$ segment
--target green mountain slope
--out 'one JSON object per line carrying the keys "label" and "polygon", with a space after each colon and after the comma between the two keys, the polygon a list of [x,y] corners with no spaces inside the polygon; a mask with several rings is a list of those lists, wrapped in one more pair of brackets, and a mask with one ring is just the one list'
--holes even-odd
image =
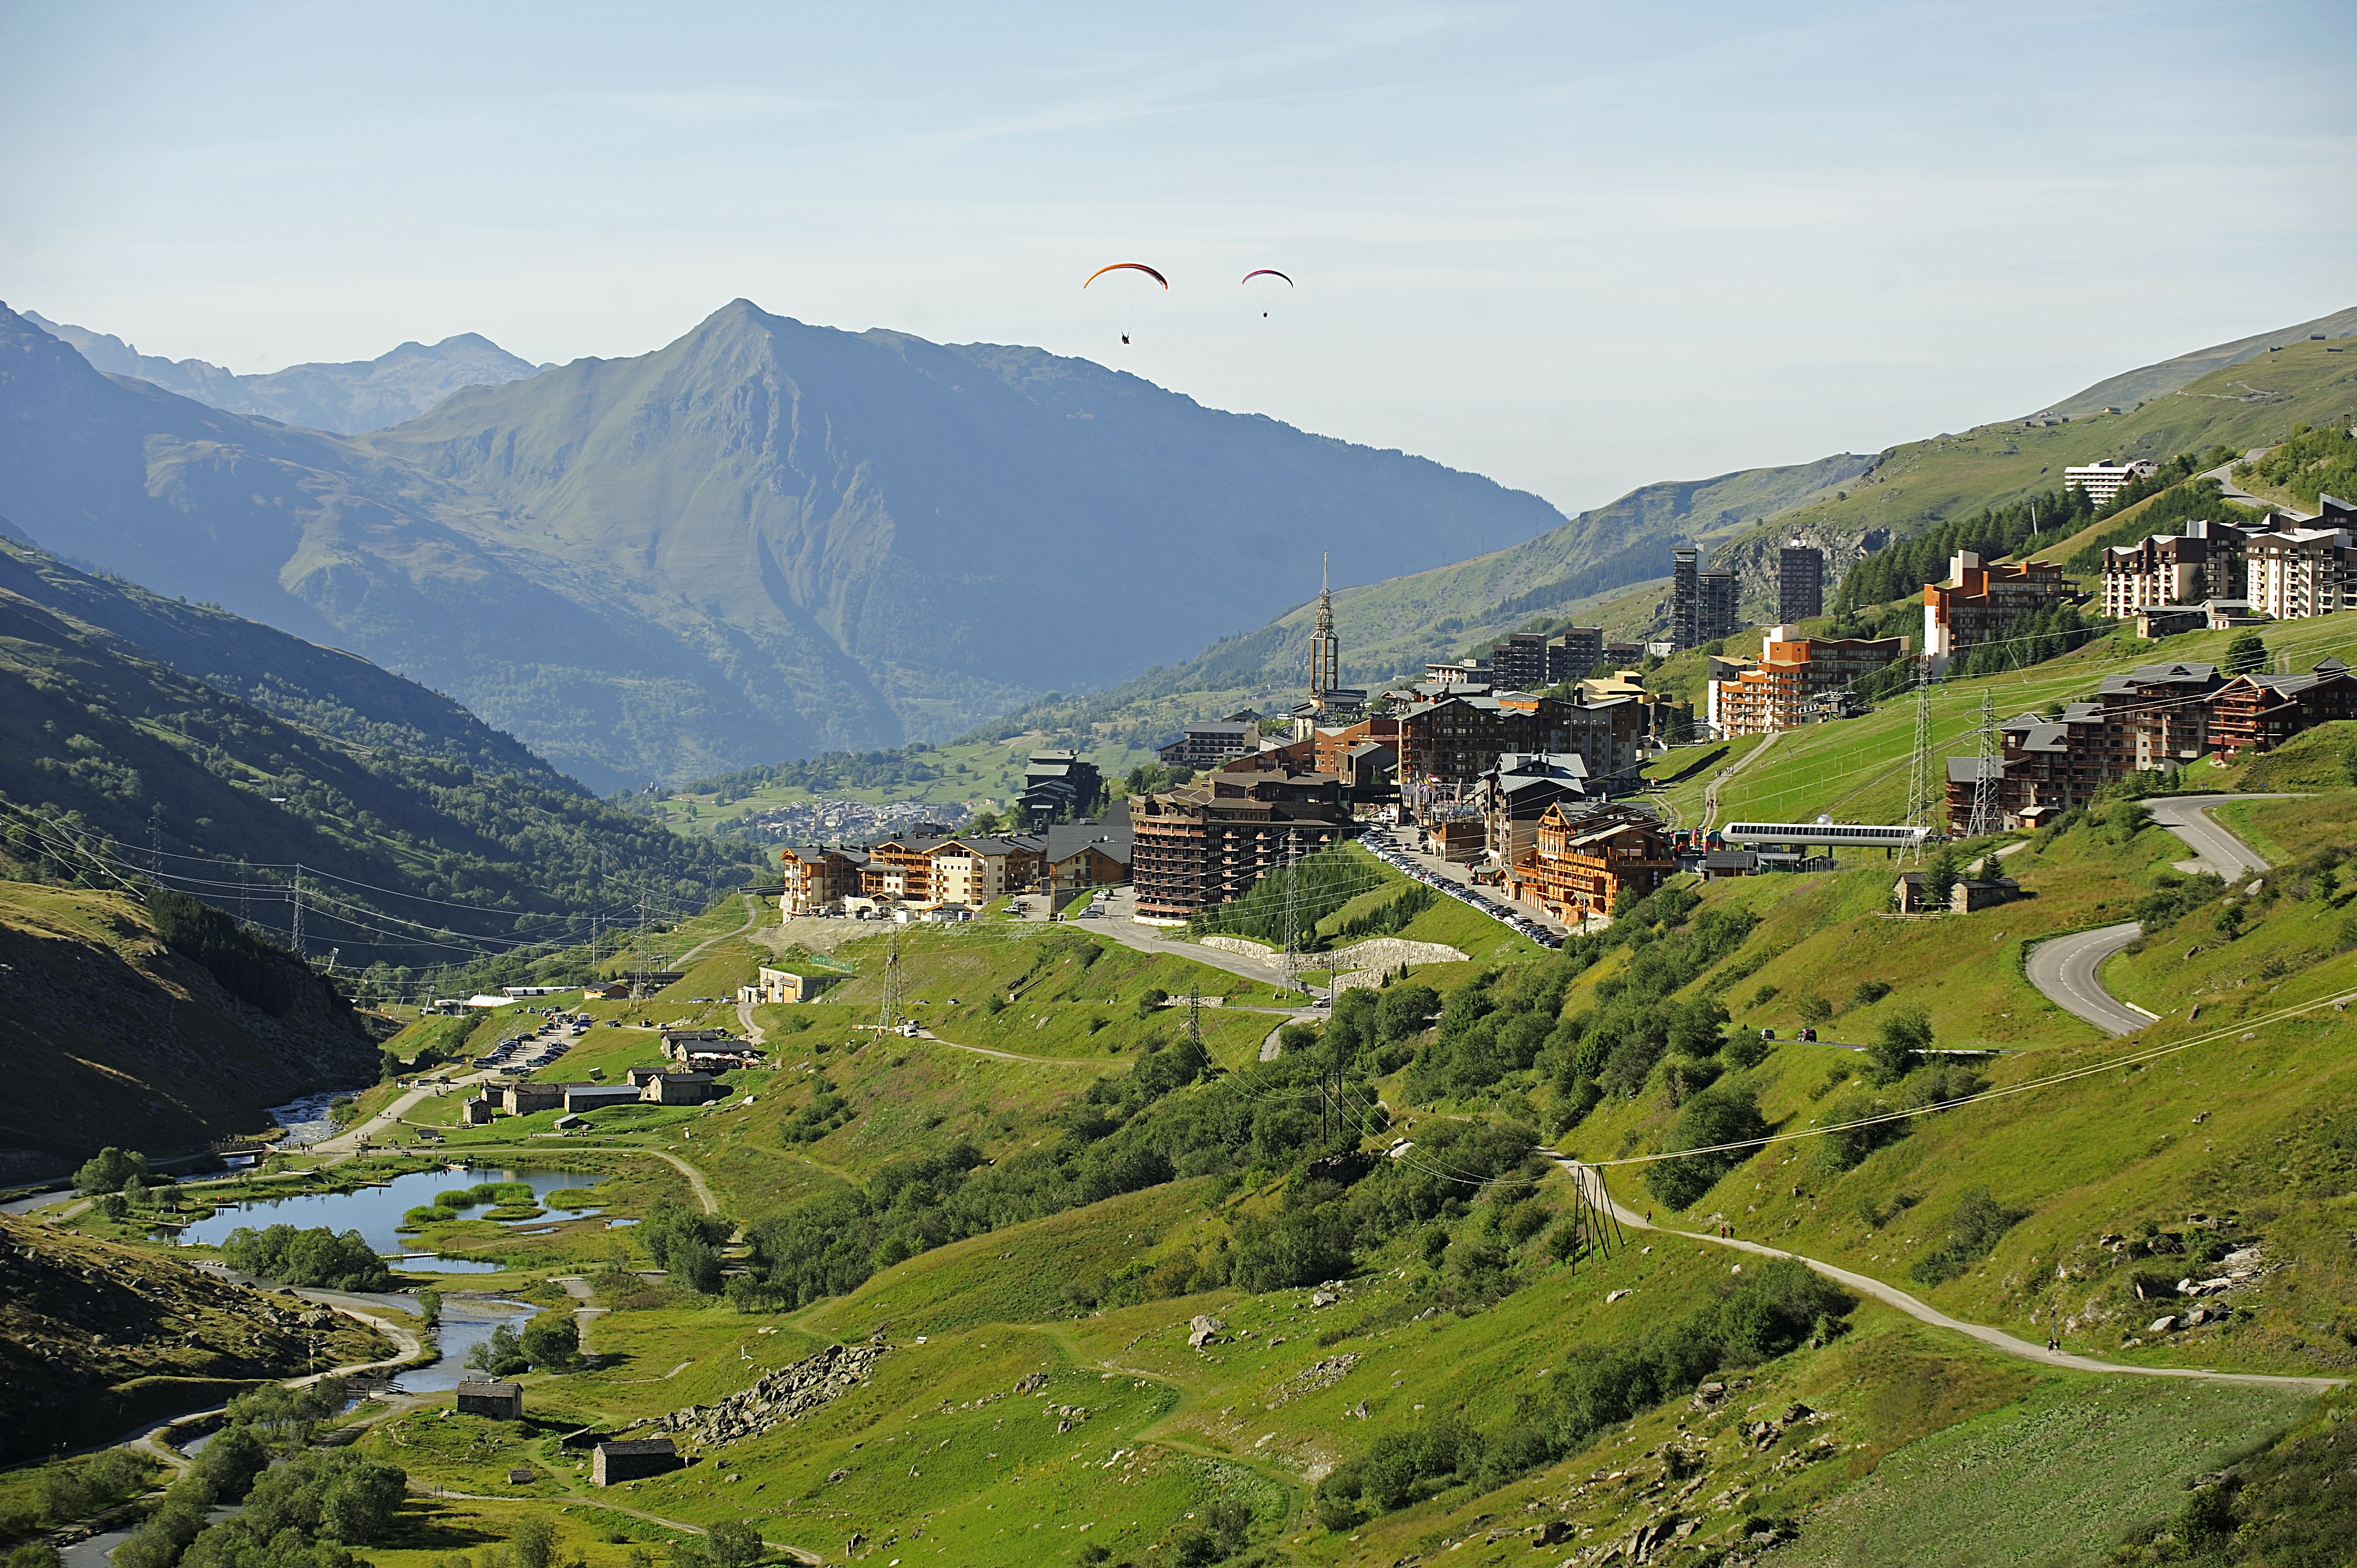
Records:
{"label": "green mountain slope", "polygon": [[2078,417],[2097,413],[2105,407],[2128,408],[2173,392],[2214,371],[2260,357],[2276,349],[2309,340],[2314,334],[2339,340],[2357,335],[2357,307],[2350,307],[2309,321],[2217,345],[2110,377],[2051,405],[2054,411]]}
{"label": "green mountain slope", "polygon": [[[271,1122],[264,1110],[307,1092],[350,1088],[376,1077],[377,1038],[341,997],[287,956],[262,953],[242,969],[210,954],[242,996],[205,966],[193,938],[176,950],[142,899],[125,894],[0,880],[0,1056],[16,1090],[0,1110],[0,1180],[20,1181],[64,1173],[105,1145],[135,1147],[162,1157],[202,1150],[206,1144],[263,1130]],[[20,834],[0,840],[0,854],[24,854]]]}
{"label": "green mountain slope", "polygon": [[96,370],[137,378],[219,409],[343,434],[382,428],[418,416],[463,386],[500,384],[535,375],[541,370],[477,334],[458,334],[430,346],[407,341],[373,360],[301,364],[274,372],[241,375],[198,359],[175,361],[144,354],[116,337],[72,325],[54,323],[29,310],[24,318],[76,349]]}
{"label": "green mountain slope", "polygon": [[[319,947],[419,968],[525,940],[578,939],[596,907],[612,911],[644,892],[663,907],[697,907],[744,875],[744,863],[597,799],[455,705],[355,659],[233,618],[76,572],[25,546],[0,544],[0,794],[9,804],[9,852],[58,875],[120,886],[84,849],[118,873],[154,874],[291,937],[295,867],[310,876],[309,935]],[[125,634],[151,636],[195,674],[183,673]]]}
{"label": "green mountain slope", "polygon": [[[1777,1561],[1909,1563],[1988,1518],[2006,1520],[1999,1562],[2170,1560],[2163,1535],[2197,1477],[2250,1462],[2222,1516],[2323,1552],[2340,1494],[2291,1484],[2335,1469],[2345,1396],[2039,1364],[1826,1287],[1709,1236],[1792,1249],[1913,1293],[1944,1312],[2117,1367],[2346,1376],[2356,1283],[2343,1234],[2357,1109],[2334,934],[2352,916],[2319,870],[2357,791],[2264,806],[2260,828],[2292,859],[2231,940],[2189,928],[2115,962],[2113,980],[2160,1015],[2145,1042],[2185,1050],[2101,1072],[2120,1052],[2019,981],[2020,946],[2147,897],[2183,849],[2108,810],[2008,860],[2032,896],[1966,917],[1888,920],[1884,868],[1718,883],[1628,911],[1612,940],[1562,953],[1428,970],[1447,994],[1407,1004],[1416,975],[1260,1058],[1237,996],[1215,1011],[1211,1072],[1187,1063],[1176,1013],[1137,1004],[1169,984],[1176,954],[1146,961],[1082,929],[977,923],[904,939],[897,969],[932,1038],[877,1038],[856,1001],[758,1009],[778,1070],[742,1073],[728,1106],[655,1129],[608,1112],[564,1155],[612,1172],[586,1200],[636,1219],[630,1262],[670,1263],[665,1283],[634,1274],[595,1221],[520,1239],[478,1219],[434,1217],[418,1242],[510,1260],[518,1283],[577,1269],[595,1296],[591,1367],[525,1377],[536,1430],[414,1413],[361,1440],[425,1485],[471,1496],[434,1520],[503,1535],[524,1509],[600,1503],[554,1444],[574,1423],[612,1432],[678,1411],[697,1465],[640,1484],[625,1504],[666,1520],[751,1520],[768,1541],[829,1559],[1383,1565],[1466,1551],[1468,1562],[1642,1556],[1706,1562],[1781,1542]],[[1699,1181],[1656,1181],[1642,1165],[1609,1171],[1620,1200],[1673,1229],[1594,1244],[1560,1170],[1528,1157],[1536,1137],[1606,1162],[1687,1148],[1737,1103],[1789,1141],[1715,1159]],[[886,1348],[858,1378],[786,1421],[765,1415],[755,1386],[832,1346]],[[1938,1044],[2007,1053],[1878,1076],[1856,1044],[1920,1006]],[[687,1210],[649,1208],[651,1181],[687,1189],[646,1153],[693,1161],[720,1209],[705,1241]],[[2015,1092],[1844,1139],[1818,1134],[1832,1121],[1969,1092],[1975,1080]],[[1813,994],[1831,1004],[1825,1044],[1751,1047]],[[513,1150],[531,1119],[449,1133],[452,1149]],[[654,1040],[599,1027],[587,1046],[610,1074]],[[2234,1269],[2195,1323],[2176,1281]],[[748,1240],[731,1283],[708,1251],[742,1221]],[[888,937],[838,947],[873,985]],[[770,950],[737,938],[706,961],[746,971]],[[1002,1009],[998,988],[1024,973],[1041,981]],[[1336,1144],[1372,1158],[1316,1164]]]}

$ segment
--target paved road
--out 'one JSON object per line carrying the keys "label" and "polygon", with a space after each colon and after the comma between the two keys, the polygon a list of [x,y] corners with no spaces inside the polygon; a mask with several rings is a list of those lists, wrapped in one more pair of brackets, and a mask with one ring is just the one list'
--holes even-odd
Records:
{"label": "paved road", "polygon": [[2179,864],[2215,874],[2230,882],[2269,868],[2266,861],[2208,814],[2212,808],[2233,801],[2301,798],[2287,794],[2231,794],[2155,798],[2148,802],[2155,821],[2188,844],[2195,852],[2196,861]]}
{"label": "paved road", "polygon": [[[2213,479],[2221,485],[2221,498],[2268,511],[2278,512],[2296,521],[2314,521],[2309,515],[2250,494],[2240,487],[2230,473],[2234,463],[2230,462],[2198,477]],[[2234,462],[2255,459],[2265,453],[2266,447],[2253,450]]]}
{"label": "paved road", "polygon": [[2319,1393],[2346,1385],[2343,1380],[2123,1365],[2064,1351],[2050,1351],[2041,1344],[2020,1339],[1999,1329],[1953,1318],[1906,1293],[1873,1278],[1808,1257],[1743,1240],[1658,1227],[1612,1198],[1590,1167],[1548,1152],[1546,1155],[1573,1176],[1593,1203],[1608,1205],[1622,1225],[1633,1230],[1651,1230],[1766,1257],[1796,1259],[1816,1273],[1892,1306],[1926,1324],[1959,1332],[2006,1354],[2050,1366],[2084,1371],[2295,1388]]}
{"label": "paved road", "polygon": [[2031,950],[2027,972],[2032,985],[2062,1008],[2115,1036],[2133,1033],[2153,1021],[2155,1015],[2115,1000],[2104,989],[2098,977],[2102,963],[2141,935],[2138,923],[2130,921],[2045,940]]}
{"label": "paved road", "polygon": [[[2058,1005],[2115,1036],[2131,1034],[2153,1021],[2158,1015],[2114,998],[2100,983],[2101,965],[2140,934],[2139,925],[2133,921],[2049,940],[2031,949],[2026,972],[2035,987]],[[2209,871],[2231,882],[2268,868],[2266,860],[2206,814],[2210,808],[2233,800],[2299,798],[2292,795],[2235,795],[2157,797],[2148,802],[2155,821],[2194,851],[2195,860],[2179,863],[2181,868]]]}

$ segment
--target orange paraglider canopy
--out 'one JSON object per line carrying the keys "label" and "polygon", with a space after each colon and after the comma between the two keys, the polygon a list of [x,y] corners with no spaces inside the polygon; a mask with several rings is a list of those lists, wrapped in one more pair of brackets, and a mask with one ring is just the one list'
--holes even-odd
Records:
{"label": "orange paraglider canopy", "polygon": [[1099,269],[1083,282],[1083,288],[1106,273],[1120,270],[1136,270],[1149,275],[1167,291],[1168,286],[1167,280],[1157,269],[1144,263],[1124,263],[1112,264]]}
{"label": "orange paraglider canopy", "polygon": [[1267,275],[1277,277],[1287,283],[1289,286],[1293,285],[1293,280],[1286,274],[1280,271],[1263,268],[1247,273],[1240,282],[1247,283],[1255,276]]}

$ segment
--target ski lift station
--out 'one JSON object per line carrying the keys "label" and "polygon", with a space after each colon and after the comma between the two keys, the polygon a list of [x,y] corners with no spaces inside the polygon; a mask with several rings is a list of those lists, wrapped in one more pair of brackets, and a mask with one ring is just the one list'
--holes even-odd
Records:
{"label": "ski lift station", "polygon": [[1722,842],[1731,844],[1826,845],[1832,848],[1882,848],[1892,851],[1919,851],[1934,834],[1930,826],[1904,824],[1886,825],[1835,822],[1825,817],[1813,822],[1740,822],[1728,823],[1721,832]]}

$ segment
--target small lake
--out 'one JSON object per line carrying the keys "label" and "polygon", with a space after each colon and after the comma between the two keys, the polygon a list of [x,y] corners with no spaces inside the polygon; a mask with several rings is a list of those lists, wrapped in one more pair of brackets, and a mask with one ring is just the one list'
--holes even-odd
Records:
{"label": "small lake", "polygon": [[[304,1194],[221,1208],[210,1217],[181,1229],[181,1244],[220,1245],[235,1229],[285,1223],[302,1229],[325,1227],[339,1232],[356,1229],[375,1251],[389,1258],[407,1253],[410,1242],[395,1228],[408,1209],[431,1204],[436,1192],[489,1182],[522,1182],[530,1184],[536,1199],[563,1187],[592,1185],[599,1178],[593,1173],[567,1173],[470,1166],[458,1170],[431,1170],[401,1176],[385,1184],[339,1194]],[[469,1260],[446,1259],[437,1265],[417,1264],[424,1273],[481,1273],[497,1265]],[[490,1212],[484,1208],[466,1211],[478,1216]]]}

